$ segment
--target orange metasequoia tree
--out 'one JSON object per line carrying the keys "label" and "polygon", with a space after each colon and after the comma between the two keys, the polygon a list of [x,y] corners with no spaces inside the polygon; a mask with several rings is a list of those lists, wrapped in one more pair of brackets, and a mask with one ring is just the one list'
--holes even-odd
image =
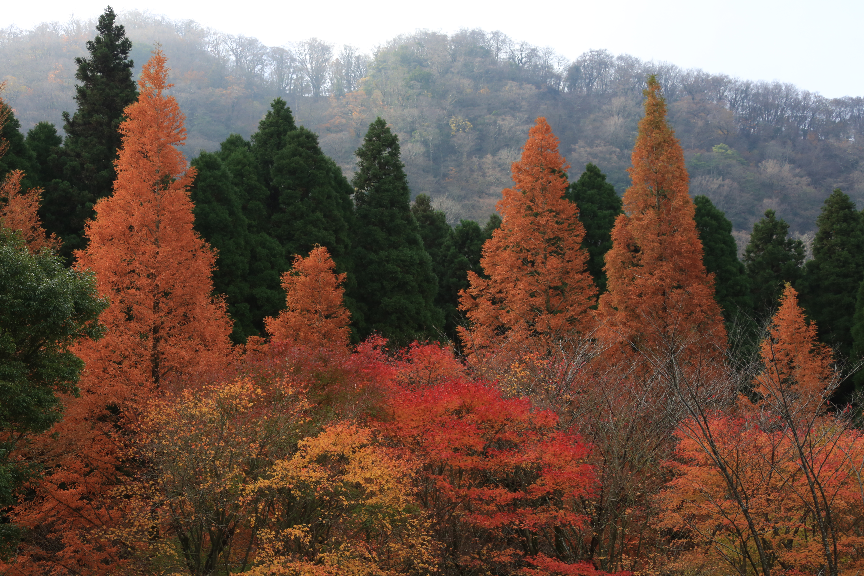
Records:
{"label": "orange metasequoia tree", "polygon": [[600,311],[618,338],[629,342],[641,350],[664,355],[684,349],[692,353],[700,348],[719,350],[725,346],[725,331],[719,306],[714,299],[713,277],[707,274],[703,262],[703,252],[694,221],[695,206],[688,193],[688,179],[682,150],[666,120],[666,105],[658,81],[651,75],[646,92],[645,115],[641,121],[629,171],[632,181],[623,198],[624,214],[618,216],[612,233],[613,247],[605,256],[609,291],[600,298]]}
{"label": "orange metasequoia tree", "polygon": [[216,257],[206,243],[193,229],[194,216],[188,190],[195,173],[176,146],[185,143],[184,118],[174,98],[163,94],[169,88],[165,56],[158,49],[141,71],[139,100],[125,109],[126,120],[121,124],[122,144],[116,164],[117,172],[113,195],[96,204],[96,219],[86,225],[89,247],[78,253],[77,267],[95,270],[99,292],[110,298],[111,304],[101,317],[108,330],[105,339],[80,347],[89,374],[101,380],[100,388],[116,383],[124,387],[152,389],[162,387],[167,377],[182,378],[220,364],[229,354],[230,325],[223,302],[213,299],[211,275]]}
{"label": "orange metasequoia tree", "polygon": [[543,353],[554,345],[591,329],[587,313],[596,296],[596,289],[586,267],[588,255],[581,245],[585,230],[578,218],[578,207],[563,196],[567,187],[566,170],[570,167],[558,151],[558,141],[546,120],[541,117],[531,129],[520,160],[511,165],[515,188],[504,189],[497,207],[502,216],[502,225],[484,245],[481,264],[489,279],[468,271],[470,286],[460,295],[460,308],[470,320],[470,328],[460,328],[460,336],[469,355],[485,354],[507,341],[511,346],[534,342],[528,347]]}
{"label": "orange metasequoia tree", "polygon": [[38,450],[49,473],[36,489],[35,497],[17,511],[19,521],[33,529],[34,544],[19,555],[20,562],[34,566],[33,573],[62,565],[70,573],[117,573],[131,545],[119,537],[118,525],[129,516],[128,501],[120,492],[130,481],[134,468],[127,459],[133,435],[128,432],[146,402],[158,394],[192,386],[223,368],[232,354],[228,337],[231,327],[222,302],[212,298],[211,274],[215,255],[193,229],[193,208],[187,189],[194,176],[176,146],[185,140],[183,117],[175,100],[164,93],[169,87],[164,55],[158,49],[141,71],[139,100],[126,108],[113,195],[96,203],[96,219],[87,224],[88,248],[78,253],[77,268],[94,270],[99,293],[111,302],[99,319],[107,327],[104,339],[79,341],[75,351],[85,362],[80,398],[67,398],[64,420],[55,427]]}
{"label": "orange metasequoia tree", "polygon": [[[42,190],[37,188],[28,190],[25,194],[21,192],[21,181],[25,174],[19,170],[13,170],[0,179],[0,225],[8,229],[19,231],[25,243],[31,252],[37,252],[44,248],[55,250],[59,248],[60,240],[52,233],[49,237],[44,230],[38,217],[38,211]],[[0,96],[0,132],[7,122],[11,110]],[[0,158],[4,155],[8,148],[8,142],[0,136]],[[0,83],[0,94],[1,94],[6,83]]]}
{"label": "orange metasequoia tree", "polygon": [[265,318],[266,329],[271,339],[310,346],[347,346],[350,332],[349,328],[350,314],[343,304],[345,273],[339,274],[334,273],[335,265],[326,248],[318,245],[305,258],[296,255],[292,269],[282,275],[282,286],[286,293],[287,308],[274,318]]}

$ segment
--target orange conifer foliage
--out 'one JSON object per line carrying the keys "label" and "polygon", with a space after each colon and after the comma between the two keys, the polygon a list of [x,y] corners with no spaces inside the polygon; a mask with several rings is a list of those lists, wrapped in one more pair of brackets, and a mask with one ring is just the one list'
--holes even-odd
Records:
{"label": "orange conifer foliage", "polygon": [[128,481],[128,468],[120,465],[128,454],[130,435],[120,432],[129,428],[144,402],[169,386],[183,387],[225,366],[230,356],[230,325],[223,303],[212,299],[211,273],[215,255],[193,229],[192,205],[187,189],[194,175],[175,146],[184,141],[183,117],[174,99],[163,94],[168,85],[164,55],[158,50],[141,71],[139,100],[126,108],[113,195],[96,204],[96,220],[87,224],[88,248],[78,253],[77,267],[95,271],[98,291],[111,302],[100,318],[107,330],[103,339],[78,341],[75,352],[86,362],[80,385],[81,397],[67,399],[64,419],[51,431],[56,440],[47,436],[33,451],[51,471],[36,489],[36,496],[17,511],[18,522],[31,528],[36,539],[18,555],[21,573],[44,573],[47,567],[64,566],[69,573],[118,573],[128,552],[115,536],[118,523],[130,514],[128,500],[118,492]]}
{"label": "orange conifer foliage", "polygon": [[281,312],[277,318],[269,317],[265,319],[266,329],[272,340],[279,340],[311,346],[347,346],[349,337],[349,325],[350,314],[343,304],[345,274],[334,274],[335,265],[326,248],[319,246],[312,250],[306,258],[295,256],[293,268],[282,275],[282,285],[286,292],[287,309]]}
{"label": "orange conifer foliage", "polygon": [[538,118],[524,147],[521,159],[512,166],[514,188],[504,189],[497,207],[503,218],[502,225],[484,245],[481,264],[489,280],[469,271],[470,287],[461,293],[460,309],[466,313],[471,323],[470,330],[460,329],[460,335],[469,353],[476,353],[490,346],[505,331],[509,341],[515,344],[539,337],[541,348],[576,333],[587,331],[588,309],[594,302],[596,289],[585,267],[588,257],[581,245],[585,230],[578,218],[578,208],[564,197],[568,165],[558,151],[558,142],[545,118]]}
{"label": "orange conifer foliage", "polygon": [[725,332],[719,307],[714,300],[713,278],[705,272],[702,248],[694,222],[695,206],[688,193],[688,179],[682,149],[672,130],[666,123],[666,107],[658,81],[651,76],[645,94],[645,116],[641,121],[629,171],[632,181],[623,198],[625,214],[618,216],[612,233],[613,247],[605,256],[609,291],[601,297],[600,310],[622,338],[640,342],[641,347],[657,351],[677,348],[699,336],[704,347],[706,336],[716,346],[725,346]]}
{"label": "orange conifer foliage", "polygon": [[98,290],[112,301],[101,319],[108,329],[105,339],[81,346],[81,353],[87,364],[87,372],[101,381],[101,387],[114,382],[133,387],[159,387],[166,377],[187,375],[220,362],[229,355],[229,323],[223,302],[213,300],[211,274],[215,260],[213,252],[193,229],[192,205],[187,189],[194,177],[194,169],[186,170],[186,161],[177,147],[186,140],[182,114],[174,98],[163,94],[169,88],[165,56],[158,50],[141,71],[139,100],[125,109],[126,119],[120,127],[124,140],[118,156],[114,195],[96,204],[97,218],[86,226],[90,247],[79,253],[77,267],[96,271]]}
{"label": "orange conifer foliage", "polygon": [[756,390],[762,397],[762,404],[777,409],[794,402],[796,412],[800,412],[808,418],[822,409],[829,393],[828,387],[834,380],[831,367],[832,355],[831,349],[819,343],[816,324],[805,322],[804,313],[798,305],[797,293],[788,283],[780,300],[780,307],[772,319],[768,337],[762,342],[760,352],[766,369],[756,379]]}
{"label": "orange conifer foliage", "polygon": [[[58,249],[61,241],[53,234],[47,235],[42,226],[37,214],[41,197],[41,189],[30,189],[25,193],[21,194],[21,181],[24,176],[23,172],[19,170],[13,170],[0,180],[0,224],[9,229],[20,231],[25,243],[31,252],[37,252],[45,248],[52,250]],[[0,96],[0,132],[8,119],[10,111]],[[0,158],[4,155],[8,148],[8,142],[0,136]],[[6,83],[0,83],[0,93],[1,95]]]}

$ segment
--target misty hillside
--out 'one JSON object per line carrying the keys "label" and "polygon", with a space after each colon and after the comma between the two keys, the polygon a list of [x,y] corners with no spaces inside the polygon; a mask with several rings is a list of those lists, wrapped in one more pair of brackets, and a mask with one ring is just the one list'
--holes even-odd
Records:
{"label": "misty hillside", "polygon": [[[593,50],[570,62],[556,54],[494,32],[467,29],[451,36],[425,31],[388,40],[369,56],[312,39],[270,48],[253,38],[225,35],[189,21],[177,22],[132,11],[118,17],[133,43],[133,60],[140,67],[157,41],[169,59],[175,95],[188,119],[187,156],[214,150],[233,132],[248,138],[275,97],[286,99],[298,122],[318,133],[322,147],[350,177],[355,163],[354,154],[371,120],[383,116],[399,136],[413,194],[428,193],[453,222],[460,218],[485,219],[510,181],[510,168],[536,116],[545,116],[561,141],[561,148],[571,165],[570,179],[577,178],[588,161],[598,164],[621,194],[630,182],[626,172],[642,108],[642,92],[647,74],[657,73],[669,104],[669,119],[686,152],[692,195],[705,194],[724,211],[739,232],[747,232],[766,209],[772,208],[800,234],[812,232],[821,204],[834,188],[841,188],[864,207],[864,97],[828,99],[787,84],[749,81]],[[95,35],[95,21],[71,21],[65,24],[44,24],[31,31],[0,30],[0,81],[6,81],[5,94],[25,132],[40,121],[53,122],[62,133],[61,112],[74,111],[75,57],[86,55],[85,42]]]}

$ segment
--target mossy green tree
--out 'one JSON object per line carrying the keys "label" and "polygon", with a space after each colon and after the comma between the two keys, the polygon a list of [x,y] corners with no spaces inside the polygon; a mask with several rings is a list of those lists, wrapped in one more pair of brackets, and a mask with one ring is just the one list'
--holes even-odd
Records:
{"label": "mossy green tree", "polygon": [[61,161],[63,165],[63,178],[46,185],[41,214],[46,230],[57,234],[63,241],[62,254],[69,260],[73,251],[85,247],[84,222],[94,216],[93,208],[97,200],[110,195],[116,175],[114,163],[122,141],[119,131],[125,108],[137,100],[137,88],[133,78],[133,62],[129,57],[132,46],[123,26],[116,24],[116,15],[110,5],[98,19],[96,39],[86,42],[88,57],[74,59],[78,67],[75,75],[77,82],[74,99],[78,107],[73,116],[64,111],[63,116],[66,135]]}
{"label": "mossy green tree", "polygon": [[749,281],[744,265],[737,256],[737,245],[732,234],[732,224],[721,210],[715,207],[707,196],[700,195],[694,198],[696,228],[703,246],[703,260],[707,273],[714,273],[715,298],[722,309],[725,320],[730,323],[739,312],[749,314],[752,310],[752,305]]}
{"label": "mossy green tree", "polygon": [[417,223],[411,211],[409,186],[401,159],[398,139],[379,116],[370,126],[361,147],[357,150],[358,166],[352,183],[355,189],[355,223],[352,236],[356,284],[353,290],[357,310],[351,314],[361,338],[377,331],[396,345],[403,345],[416,338],[435,338],[443,324],[443,315],[434,305],[437,288],[437,280],[432,268],[432,261],[423,244]]}
{"label": "mossy green tree", "polygon": [[579,212],[579,218],[586,230],[582,245],[590,255],[586,266],[593,278],[599,293],[605,292],[607,279],[604,270],[604,255],[612,248],[611,232],[618,215],[622,213],[622,201],[611,184],[606,181],[606,177],[595,164],[587,163],[585,170],[577,181],[570,184],[565,196],[577,205]]}
{"label": "mossy green tree", "polygon": [[783,220],[777,218],[774,210],[767,210],[763,218],[754,225],[749,244],[745,247],[744,262],[746,272],[750,285],[754,316],[757,320],[769,318],[776,306],[787,282],[795,286],[802,276],[805,253],[803,242],[789,237],[789,225]]}
{"label": "mossy green tree", "polygon": [[810,318],[817,324],[821,341],[829,345],[842,355],[848,357],[852,350],[852,318],[848,312],[855,309],[859,285],[864,277],[864,221],[850,197],[837,188],[825,201],[821,213],[817,219],[817,232],[812,246],[813,258],[806,263],[800,289],[802,305]]}
{"label": "mossy green tree", "polygon": [[45,431],[62,418],[62,407],[58,394],[75,394],[83,362],[69,350],[79,337],[98,338],[102,332],[96,320],[107,303],[97,296],[95,281],[92,273],[66,269],[60,258],[46,250],[36,253],[30,253],[19,235],[0,226],[0,399],[0,530],[0,557],[14,549],[18,531],[4,512],[15,503],[15,491],[38,473],[38,468],[26,459],[19,458],[20,452],[31,436]]}

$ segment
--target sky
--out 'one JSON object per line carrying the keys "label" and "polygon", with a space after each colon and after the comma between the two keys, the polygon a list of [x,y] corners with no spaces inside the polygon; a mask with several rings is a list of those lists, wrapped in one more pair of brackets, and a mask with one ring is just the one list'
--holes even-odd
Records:
{"label": "sky", "polygon": [[[514,40],[551,48],[571,61],[590,49],[606,49],[615,54],[629,54],[639,58],[751,80],[780,81],[827,97],[864,96],[861,27],[864,22],[864,3],[859,0],[726,0],[722,2],[699,2],[692,0],[605,0],[601,2],[513,3],[519,9],[507,10],[505,4],[464,0],[435,0],[424,4],[393,0],[329,0],[325,2],[279,2],[252,0],[228,3],[221,9],[216,3],[197,0],[112,0],[114,11],[139,10],[177,20],[194,20],[205,27],[235,35],[251,36],[272,47],[315,37],[337,45],[348,44],[368,53],[398,35],[425,29],[449,34],[464,28],[480,28],[487,31],[499,30]],[[7,2],[0,14],[0,26],[27,30],[42,22],[95,18],[104,11],[107,0],[43,0],[36,2]],[[532,6],[543,12],[529,12]]]}

